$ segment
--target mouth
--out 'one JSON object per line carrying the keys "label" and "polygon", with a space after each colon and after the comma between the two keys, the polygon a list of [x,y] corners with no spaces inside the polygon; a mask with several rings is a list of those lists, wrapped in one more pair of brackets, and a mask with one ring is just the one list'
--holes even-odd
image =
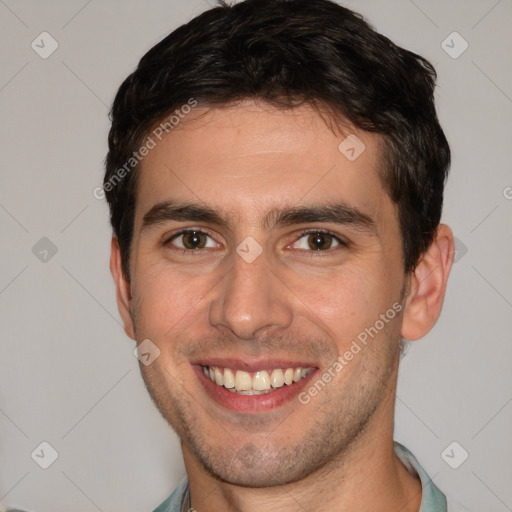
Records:
{"label": "mouth", "polygon": [[318,368],[311,366],[289,366],[284,364],[280,367],[268,368],[262,368],[252,365],[244,370],[218,364],[213,365],[199,364],[193,364],[195,371],[209,396],[221,405],[237,412],[250,412],[254,413],[263,412],[280,406],[296,397]]}
{"label": "mouth", "polygon": [[303,379],[313,371],[313,367],[305,368],[298,367],[280,368],[276,368],[270,372],[266,370],[261,370],[254,372],[249,372],[241,370],[233,370],[229,368],[220,368],[216,366],[201,366],[203,370],[204,375],[219,386],[222,386],[232,393],[249,396],[269,393],[284,386],[289,386]]}

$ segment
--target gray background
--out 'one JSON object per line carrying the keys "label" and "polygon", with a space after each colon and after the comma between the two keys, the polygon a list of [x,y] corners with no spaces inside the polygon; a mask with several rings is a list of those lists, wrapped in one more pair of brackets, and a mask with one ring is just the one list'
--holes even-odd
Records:
{"label": "gray background", "polygon": [[[89,511],[148,511],[164,500],[184,474],[178,441],[147,397],[132,350],[134,346],[121,329],[108,263],[110,234],[106,204],[93,197],[93,189],[101,184],[108,128],[107,112],[118,86],[146,51],[169,32],[209,6],[205,0],[116,1],[56,1],[48,2],[0,0],[0,36],[3,59],[0,71],[1,161],[0,218],[2,225],[0,291],[1,324],[0,387],[0,502],[40,512]],[[446,193],[444,221],[452,226],[458,241],[457,261],[453,269],[442,318],[427,337],[413,344],[403,360],[399,382],[395,438],[410,447],[441,489],[464,505],[451,510],[512,511],[512,411],[511,274],[512,248],[511,120],[512,114],[510,0],[453,1],[365,0],[344,3],[365,15],[380,31],[402,46],[427,56],[439,72],[438,110],[453,151],[453,165]],[[60,46],[45,60],[30,45],[46,30]],[[45,471],[37,463],[48,462],[52,452],[37,447],[45,440],[58,452],[58,459]],[[457,36],[445,39],[456,30],[470,46],[454,59],[465,43]],[[465,449],[469,458],[453,470],[463,458]]]}

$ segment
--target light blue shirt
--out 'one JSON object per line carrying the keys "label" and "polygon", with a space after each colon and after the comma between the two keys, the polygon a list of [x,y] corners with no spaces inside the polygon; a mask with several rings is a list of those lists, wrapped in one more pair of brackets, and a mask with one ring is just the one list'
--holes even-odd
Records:
{"label": "light blue shirt", "polygon": [[[419,512],[447,512],[447,504],[445,495],[440,491],[430,478],[414,456],[409,450],[395,441],[394,446],[395,452],[397,456],[411,474],[419,477],[422,487],[422,499]],[[183,501],[185,497],[188,484],[187,478],[184,478],[169,498],[164,501],[154,512],[181,512]]]}

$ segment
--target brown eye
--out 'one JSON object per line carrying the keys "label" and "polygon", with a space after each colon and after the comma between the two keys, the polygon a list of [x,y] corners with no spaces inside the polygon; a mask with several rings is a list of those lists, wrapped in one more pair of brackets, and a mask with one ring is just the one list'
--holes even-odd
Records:
{"label": "brown eye", "polygon": [[336,236],[328,232],[318,231],[303,232],[301,237],[293,244],[292,248],[311,252],[312,251],[328,251],[329,249],[333,249],[339,246],[344,246],[348,245]]}
{"label": "brown eye", "polygon": [[179,233],[173,237],[169,240],[168,244],[173,245],[181,249],[191,250],[215,247],[215,245],[211,239],[211,237],[205,233],[201,231],[191,230],[187,230]]}
{"label": "brown eye", "polygon": [[206,235],[203,233],[193,231],[183,234],[183,242],[184,246],[188,249],[196,249],[203,248],[206,244]]}
{"label": "brown eye", "polygon": [[332,245],[333,239],[332,235],[326,233],[318,232],[320,233],[315,233],[307,235],[307,240],[309,248],[313,250],[325,250],[330,249]]}

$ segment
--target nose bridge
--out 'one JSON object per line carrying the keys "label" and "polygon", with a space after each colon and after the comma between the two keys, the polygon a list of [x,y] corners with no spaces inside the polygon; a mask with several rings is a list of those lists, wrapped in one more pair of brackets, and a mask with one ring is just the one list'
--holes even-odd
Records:
{"label": "nose bridge", "polygon": [[210,308],[210,323],[215,326],[227,328],[239,338],[247,340],[254,339],[260,331],[272,328],[276,329],[285,327],[290,324],[292,319],[291,306],[286,300],[286,296],[277,284],[272,282],[276,279],[269,267],[272,263],[269,257],[257,242],[249,237],[240,244],[230,258],[228,270],[219,294],[213,301]]}

